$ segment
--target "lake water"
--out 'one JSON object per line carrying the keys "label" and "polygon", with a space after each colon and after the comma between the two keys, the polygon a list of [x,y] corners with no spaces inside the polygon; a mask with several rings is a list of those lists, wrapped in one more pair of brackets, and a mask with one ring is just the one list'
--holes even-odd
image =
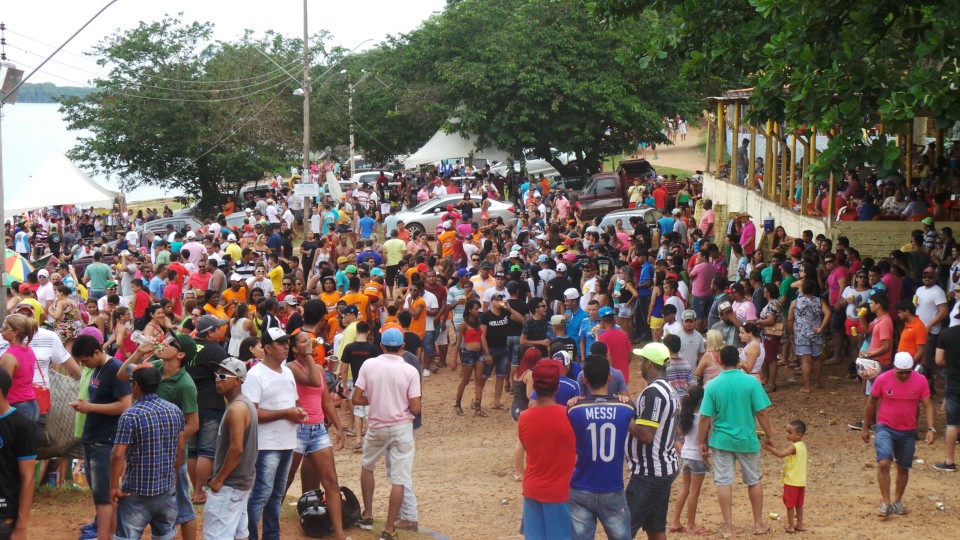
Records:
{"label": "lake water", "polygon": [[[90,136],[90,131],[69,131],[57,104],[43,104],[23,103],[4,106],[2,123],[3,169],[5,196],[8,200],[28,183],[32,174],[38,169],[49,152],[53,150],[64,154],[77,144],[77,137]],[[126,193],[127,200],[133,202],[173,196],[181,194],[152,186],[146,186]],[[90,175],[101,186],[119,192],[117,180],[106,176]]]}

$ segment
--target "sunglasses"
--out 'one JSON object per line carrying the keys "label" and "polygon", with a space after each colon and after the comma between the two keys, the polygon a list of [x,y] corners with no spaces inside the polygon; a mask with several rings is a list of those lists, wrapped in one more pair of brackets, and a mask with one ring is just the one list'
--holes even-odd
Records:
{"label": "sunglasses", "polygon": [[226,381],[231,378],[237,378],[237,376],[236,375],[232,375],[220,373],[216,373],[215,376],[217,380],[222,381]]}
{"label": "sunglasses", "polygon": [[182,348],[179,342],[173,335],[169,335],[163,342],[164,345],[168,345],[174,348],[181,353],[186,352]]}

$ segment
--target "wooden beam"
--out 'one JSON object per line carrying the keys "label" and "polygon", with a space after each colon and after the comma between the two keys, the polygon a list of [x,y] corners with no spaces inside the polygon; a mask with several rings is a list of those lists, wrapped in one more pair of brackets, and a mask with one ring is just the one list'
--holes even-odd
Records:
{"label": "wooden beam", "polygon": [[909,189],[913,184],[913,173],[912,168],[913,162],[912,158],[913,142],[913,121],[908,126],[908,128],[905,139],[905,156],[906,182]]}
{"label": "wooden beam", "polygon": [[756,130],[752,125],[748,125],[749,135],[750,133],[749,160],[747,171],[747,185],[750,186],[754,181],[756,174],[755,168],[756,158]]}
{"label": "wooden beam", "polygon": [[717,177],[720,178],[720,172],[724,163],[725,145],[725,134],[726,130],[725,125],[725,108],[723,102],[717,102],[717,125],[716,150]]}
{"label": "wooden beam", "polygon": [[709,156],[711,149],[712,138],[713,132],[716,129],[715,124],[710,118],[709,114],[706,114],[707,132],[706,137],[707,135],[705,150],[705,166],[704,170],[709,173],[711,170],[711,161]]}
{"label": "wooden beam", "polygon": [[[786,198],[787,201],[793,201],[793,199],[795,188],[796,163],[797,157],[796,148],[797,150],[797,137],[795,131],[792,137],[791,150],[790,177],[789,178],[789,192]],[[781,206],[784,206],[783,202],[785,198],[781,197]]]}
{"label": "wooden beam", "polygon": [[[788,150],[787,139],[787,135],[782,126],[779,130],[781,137],[780,151],[782,156],[780,175],[780,181],[777,185],[782,193],[786,188],[787,182],[789,178],[787,173],[789,172],[787,154]],[[774,199],[776,199],[776,192],[773,192]]]}
{"label": "wooden beam", "polygon": [[732,129],[733,135],[731,139],[731,173],[730,177],[731,183],[739,179],[739,168],[745,164],[741,164],[739,159],[741,115],[741,103],[738,101],[734,103],[734,115]]}

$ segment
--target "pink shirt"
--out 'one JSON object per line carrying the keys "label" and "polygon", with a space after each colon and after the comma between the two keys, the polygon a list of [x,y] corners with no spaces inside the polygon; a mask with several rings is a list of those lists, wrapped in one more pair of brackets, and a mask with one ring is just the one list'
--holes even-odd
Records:
{"label": "pink shirt", "polygon": [[713,228],[715,224],[715,213],[712,208],[705,211],[700,221],[699,226],[700,231],[706,236],[711,236],[711,233],[715,232]]}
{"label": "pink shirt", "polygon": [[887,289],[887,294],[889,302],[887,308],[887,312],[895,312],[896,305],[900,302],[903,287],[902,284],[902,279],[891,272],[881,276],[881,281]]}
{"label": "pink shirt", "polygon": [[715,266],[703,259],[704,262],[697,264],[690,270],[689,275],[692,281],[691,285],[693,297],[701,297],[712,296],[711,284],[715,274]]}
{"label": "pink shirt", "polygon": [[11,345],[4,354],[8,354],[14,357],[18,362],[18,366],[12,376],[12,385],[8,393],[7,398],[8,403],[15,404],[21,402],[30,401],[36,399],[36,395],[33,388],[34,373],[36,369],[36,357],[32,349],[24,345]]}
{"label": "pink shirt", "polygon": [[918,373],[911,371],[910,376],[906,381],[902,382],[897,378],[895,371],[891,370],[883,373],[874,380],[871,390],[871,396],[879,399],[877,414],[877,423],[901,431],[911,431],[917,429],[917,417],[918,405],[922,400],[930,397],[930,391],[926,378]]}
{"label": "pink shirt", "polygon": [[748,300],[744,300],[743,302],[733,302],[732,307],[735,314],[740,320],[744,322],[757,320],[756,308],[752,301]]}
{"label": "pink shirt", "polygon": [[841,292],[840,281],[841,279],[845,280],[849,283],[850,274],[848,269],[842,266],[838,266],[827,278],[826,282],[829,290],[829,302],[831,306],[835,306],[839,299]]}
{"label": "pink shirt", "polygon": [[744,249],[744,254],[748,256],[752,255],[755,250],[756,231],[756,227],[753,222],[748,220],[744,225],[739,243]]}
{"label": "pink shirt", "polygon": [[390,354],[383,354],[377,357],[366,360],[355,383],[355,387],[365,391],[370,404],[368,418],[370,428],[387,427],[412,422],[414,417],[409,408],[409,400],[421,396],[420,375],[414,367],[406,363],[402,357]]}
{"label": "pink shirt", "polygon": [[[891,361],[891,355],[893,350],[892,343],[893,325],[892,320],[888,313],[870,323],[871,333],[871,343],[868,352],[871,356],[871,358],[876,360],[882,365],[889,365]],[[881,343],[886,340],[890,342],[890,347],[887,352],[882,355],[877,355],[873,354],[880,348]]]}
{"label": "pink shirt", "polygon": [[[321,386],[317,387],[302,384],[297,381],[296,388],[300,406],[307,412],[308,416],[306,420],[301,422],[301,424],[308,425],[315,425],[324,423],[325,417],[322,405],[323,401],[322,399],[323,393],[326,389],[326,382],[324,377],[321,377]],[[295,361],[305,372],[307,367],[302,365],[299,360]]]}
{"label": "pink shirt", "polygon": [[570,208],[570,204],[568,200],[564,197],[559,197],[554,204],[558,211],[558,217],[561,219],[565,219],[567,216]]}

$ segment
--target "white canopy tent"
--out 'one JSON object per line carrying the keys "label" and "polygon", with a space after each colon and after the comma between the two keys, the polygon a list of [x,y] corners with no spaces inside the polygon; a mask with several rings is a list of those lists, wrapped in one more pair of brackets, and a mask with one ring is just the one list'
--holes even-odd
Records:
{"label": "white canopy tent", "polygon": [[466,138],[456,133],[448,133],[438,130],[430,140],[423,146],[404,160],[405,168],[412,169],[422,165],[435,164],[445,159],[462,159],[472,155],[473,159],[485,159],[490,162],[503,161],[507,159],[507,152],[496,149],[477,149],[475,137]]}
{"label": "white canopy tent", "polygon": [[14,197],[4,202],[4,212],[8,214],[67,204],[110,208],[117,193],[102,187],[81,170],[63,154],[51,151],[41,165]]}

